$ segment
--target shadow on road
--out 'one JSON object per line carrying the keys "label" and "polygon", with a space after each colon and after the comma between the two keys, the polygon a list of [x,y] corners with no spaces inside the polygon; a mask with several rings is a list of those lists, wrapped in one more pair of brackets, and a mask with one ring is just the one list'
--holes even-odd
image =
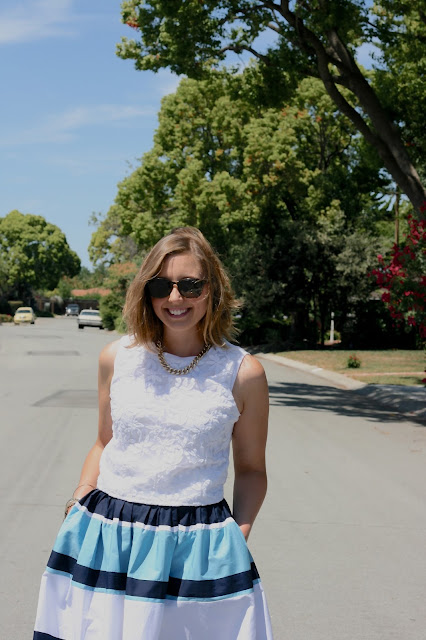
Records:
{"label": "shadow on road", "polygon": [[342,390],[337,388],[314,384],[292,383],[281,382],[269,385],[271,406],[283,406],[307,410],[332,412],[343,417],[359,417],[376,422],[405,422],[409,420],[417,422],[416,419],[393,411],[392,408],[362,397],[354,391]]}

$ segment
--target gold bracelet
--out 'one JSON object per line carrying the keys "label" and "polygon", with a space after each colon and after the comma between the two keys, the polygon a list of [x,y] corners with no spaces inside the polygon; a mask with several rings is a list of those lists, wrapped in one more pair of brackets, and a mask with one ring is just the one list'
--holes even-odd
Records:
{"label": "gold bracelet", "polygon": [[75,489],[73,493],[72,498],[67,501],[65,507],[65,512],[64,519],[67,517],[69,509],[73,507],[79,500],[79,499],[75,497],[75,493],[78,489],[82,487],[87,486],[91,487],[93,489],[97,489],[93,485],[86,483],[80,485]]}
{"label": "gold bracelet", "polygon": [[78,486],[74,491],[73,494],[73,499],[75,495],[75,493],[78,489],[82,487],[87,486],[91,487],[92,489],[96,489],[96,487],[90,484],[86,483],[79,485]]}
{"label": "gold bracelet", "polygon": [[64,519],[67,517],[69,509],[73,507],[78,501],[77,499],[73,498],[71,498],[66,502],[64,515]]}

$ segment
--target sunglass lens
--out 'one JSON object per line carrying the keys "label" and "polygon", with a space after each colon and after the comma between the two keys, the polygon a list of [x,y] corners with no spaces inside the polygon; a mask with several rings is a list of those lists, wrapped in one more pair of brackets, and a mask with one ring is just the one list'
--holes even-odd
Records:
{"label": "sunglass lens", "polygon": [[178,287],[180,292],[182,296],[189,298],[195,298],[200,296],[204,285],[204,281],[189,278],[179,281]]}
{"label": "sunglass lens", "polygon": [[169,296],[170,293],[174,285],[167,279],[163,278],[154,278],[147,283],[148,290],[151,296],[155,298],[161,298]]}

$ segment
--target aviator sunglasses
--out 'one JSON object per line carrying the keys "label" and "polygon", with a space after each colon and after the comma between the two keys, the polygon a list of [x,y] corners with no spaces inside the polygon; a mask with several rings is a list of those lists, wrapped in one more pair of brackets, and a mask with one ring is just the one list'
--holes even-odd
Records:
{"label": "aviator sunglasses", "polygon": [[147,282],[147,288],[152,298],[161,298],[168,297],[173,289],[173,285],[176,284],[179,292],[184,298],[197,298],[201,295],[204,285],[208,281],[187,277],[175,282],[163,277],[155,277]]}

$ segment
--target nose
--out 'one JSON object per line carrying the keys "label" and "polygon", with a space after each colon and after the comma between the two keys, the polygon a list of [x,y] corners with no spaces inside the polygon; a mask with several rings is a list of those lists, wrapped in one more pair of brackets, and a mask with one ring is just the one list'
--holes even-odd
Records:
{"label": "nose", "polygon": [[181,300],[182,298],[182,296],[178,289],[177,284],[173,284],[173,288],[169,296],[169,300],[172,301],[177,300]]}

